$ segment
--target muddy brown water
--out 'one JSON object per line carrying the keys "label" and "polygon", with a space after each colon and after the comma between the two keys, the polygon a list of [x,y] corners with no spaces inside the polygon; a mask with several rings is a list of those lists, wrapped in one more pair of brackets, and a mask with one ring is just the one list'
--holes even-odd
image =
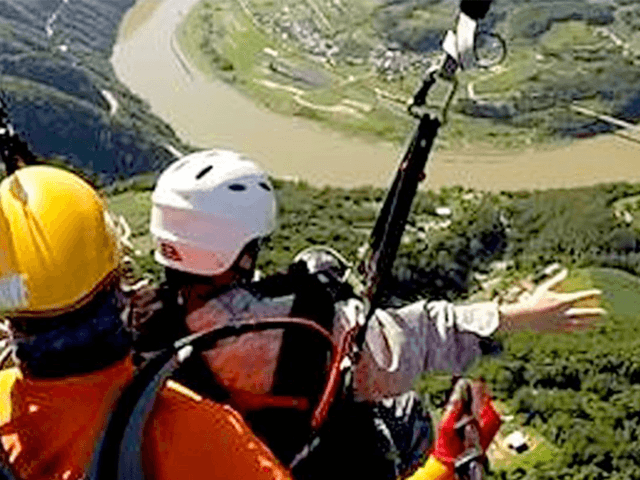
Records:
{"label": "muddy brown water", "polygon": [[[258,107],[250,100],[223,82],[210,80],[198,73],[178,51],[173,34],[181,19],[198,0],[139,0],[123,20],[111,60],[117,75],[132,91],[148,102],[155,113],[172,125],[181,138],[202,148],[230,148],[251,156],[277,176],[299,178],[312,184],[348,187],[365,185],[388,186],[402,148],[392,144],[345,136],[304,119],[283,116]],[[429,162],[426,187],[433,188],[456,185],[485,190],[507,190],[569,187],[616,181],[640,181],[640,145],[614,135],[607,135],[596,138],[578,141],[566,146],[517,152],[496,152],[477,148],[454,151],[435,150]]]}

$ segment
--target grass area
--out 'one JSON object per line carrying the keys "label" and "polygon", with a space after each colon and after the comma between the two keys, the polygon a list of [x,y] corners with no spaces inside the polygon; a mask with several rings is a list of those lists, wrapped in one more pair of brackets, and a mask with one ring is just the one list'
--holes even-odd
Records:
{"label": "grass area", "polygon": [[[574,271],[560,289],[570,291],[595,287],[603,290],[602,305],[610,314],[592,331],[562,335],[521,333],[505,339],[503,354],[480,365],[479,372],[485,375],[497,395],[505,404],[506,411],[514,414],[513,428],[521,428],[524,432],[542,436],[547,444],[540,455],[527,454],[494,463],[497,478],[621,478],[610,475],[625,464],[626,453],[636,442],[622,431],[631,427],[626,412],[636,409],[628,400],[629,393],[637,388],[636,361],[639,344],[640,320],[637,307],[640,302],[640,278],[619,270],[604,268],[588,268]],[[581,306],[595,306],[593,301]]]}
{"label": "grass area", "polygon": [[[552,142],[546,132],[530,127],[516,127],[504,124],[488,118],[482,118],[472,119],[463,115],[451,114],[447,127],[442,129],[436,143],[443,148],[453,150],[481,145],[486,148],[501,149],[508,149],[515,152],[527,149],[534,145],[538,146],[542,145],[551,146]],[[554,143],[560,143],[556,139]]]}
{"label": "grass area", "polygon": [[[374,47],[395,42],[404,43],[403,55],[410,52],[408,45],[421,39],[420,31],[438,32],[451,26],[453,10],[450,2],[430,2],[426,5],[391,4],[382,6],[365,0],[351,3],[316,0],[253,0],[209,2],[205,0],[192,10],[179,30],[178,38],[182,48],[200,70],[229,82],[263,106],[283,114],[308,118],[343,132],[380,138],[402,144],[413,125],[404,105],[387,97],[409,100],[420,82],[425,67],[410,67],[405,74],[387,78],[374,69],[369,59]],[[600,18],[591,11],[584,13],[576,2],[563,1],[558,10],[549,5],[522,5],[506,10],[496,29],[509,39],[507,61],[490,71],[462,72],[461,87],[455,101],[467,102],[467,83],[481,103],[498,102],[487,109],[480,105],[481,114],[466,109],[444,130],[440,145],[444,149],[479,143],[496,148],[513,148],[556,143],[566,132],[588,127],[592,120],[558,107],[556,99],[540,99],[540,92],[557,94],[564,101],[569,98],[598,105],[604,113],[614,107],[603,85],[620,76],[609,72],[601,62],[611,52],[618,62],[612,40],[598,35],[589,19]],[[315,48],[326,40],[340,46],[340,54],[330,60],[323,54],[310,54],[309,45],[292,33],[276,33],[275,24],[282,25],[304,17],[310,32],[316,32]],[[633,80],[629,65],[620,64],[619,69],[625,79]]]}
{"label": "grass area", "polygon": [[[527,470],[534,469],[551,461],[557,453],[557,449],[553,448],[548,441],[533,428],[521,426],[522,419],[509,414],[509,408],[502,402],[496,400],[496,408],[503,418],[507,417],[509,420],[504,422],[490,447],[487,453],[492,470],[499,475],[502,472],[512,472],[518,470]],[[507,446],[505,439],[516,430],[522,433],[529,448],[520,454],[516,452]]]}
{"label": "grass area", "polygon": [[553,24],[549,31],[544,34],[539,42],[543,53],[554,54],[562,53],[572,49],[584,47],[594,46],[602,43],[602,37],[597,37],[594,33],[594,27],[583,22],[571,21],[559,23]]}
{"label": "grass area", "polygon": [[[511,370],[515,362],[525,356],[540,361],[539,357],[546,357],[548,351],[553,349],[555,358],[569,357],[589,345],[597,346],[611,340],[611,330],[620,325],[630,325],[628,318],[630,307],[640,300],[640,279],[619,270],[590,268],[573,270],[565,281],[558,286],[556,290],[569,292],[599,287],[605,292],[602,304],[610,313],[610,317],[600,322],[600,327],[593,332],[565,334],[541,334],[524,332],[502,337],[505,345],[503,354],[497,357],[487,357],[479,363],[473,375],[481,374],[488,378],[489,385],[497,394],[496,407],[503,418],[503,424],[487,453],[490,460],[491,478],[519,478],[524,472],[532,473],[554,462],[561,454],[561,447],[553,442],[548,434],[549,424],[544,427],[530,423],[531,412],[520,409],[516,399],[520,395],[518,388],[506,395],[500,391],[500,380],[495,375],[504,375]],[[418,388],[433,397],[440,399],[442,389],[446,387],[446,378],[439,372],[422,376],[417,384]],[[505,438],[517,430],[524,435],[529,449],[519,454],[507,447]],[[600,306],[599,300],[591,299],[578,304],[582,307]],[[550,366],[549,359],[542,359],[540,368]],[[638,323],[638,313],[634,312],[634,323]],[[541,395],[546,394],[543,388],[536,391]],[[533,370],[539,366],[532,365]]]}
{"label": "grass area", "polygon": [[[236,11],[232,4],[221,2],[214,5],[206,1],[200,3],[189,12],[177,31],[177,37],[182,50],[187,53],[197,68],[209,75],[213,75],[221,71],[227,74],[225,78],[232,80],[237,76],[247,76],[251,74],[255,63],[255,55],[271,45],[253,26],[248,18]],[[242,55],[237,54],[239,46],[235,41],[239,41],[243,51]]]}
{"label": "grass area", "polygon": [[508,93],[518,89],[537,72],[538,68],[535,57],[535,50],[528,48],[517,48],[519,49],[510,50],[509,55],[504,64],[499,66],[497,73],[482,73],[479,79],[474,82],[474,90],[477,95],[495,94]]}
{"label": "grass area", "polygon": [[148,233],[148,228],[151,205],[151,192],[145,192],[127,191],[108,198],[108,207],[114,212],[125,217],[131,229],[132,238],[138,237]]}
{"label": "grass area", "polygon": [[154,246],[149,231],[149,226],[151,206],[151,191],[142,191],[128,190],[108,197],[107,200],[110,211],[117,215],[122,215],[127,223],[131,231],[131,235],[129,239],[134,249],[132,253],[136,264],[134,273],[139,276],[145,275],[150,275],[157,279],[161,276],[162,268],[157,264],[153,258],[153,250]]}
{"label": "grass area", "polygon": [[469,80],[474,82],[474,90],[477,95],[491,95],[508,94],[522,90],[529,85],[534,85],[545,75],[552,80],[560,76],[575,74],[580,63],[566,57],[574,52],[586,48],[594,48],[603,43],[603,39],[594,34],[594,27],[578,21],[568,21],[553,24],[547,33],[542,36],[535,46],[528,42],[514,41],[509,44],[509,54],[503,64],[498,67],[494,73],[477,73]]}

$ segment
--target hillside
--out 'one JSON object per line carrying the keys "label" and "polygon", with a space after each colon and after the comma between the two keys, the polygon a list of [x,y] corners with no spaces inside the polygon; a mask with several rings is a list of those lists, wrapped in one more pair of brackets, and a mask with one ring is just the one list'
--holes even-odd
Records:
{"label": "hillside", "polygon": [[[554,261],[577,267],[594,266],[618,267],[640,276],[640,233],[635,220],[640,213],[640,184],[611,184],[573,189],[492,193],[467,190],[457,187],[418,192],[399,254],[395,282],[390,288],[400,301],[427,294],[450,299],[459,299],[483,292],[489,296],[501,284],[495,280],[503,276],[506,282],[531,273]],[[350,260],[356,260],[358,249],[367,239],[385,194],[383,189],[361,188],[356,189],[316,188],[305,183],[275,180],[280,208],[279,227],[265,246],[259,260],[259,267],[267,274],[287,268],[295,253],[311,245],[326,244],[339,250]],[[158,276],[152,257],[148,225],[151,196],[155,175],[133,178],[124,185],[114,185],[109,191],[110,208],[128,220],[133,244],[140,253],[137,257],[143,271]],[[437,207],[448,207],[452,213],[447,216],[437,215]]]}
{"label": "hillside", "polygon": [[153,115],[147,105],[133,95],[116,79],[109,60],[120,20],[127,9],[133,5],[133,0],[0,0],[0,91],[7,105],[12,122],[20,134],[39,155],[63,159],[89,172],[100,174],[105,180],[127,177],[132,174],[157,169],[174,158],[165,145],[187,150],[168,125]]}
{"label": "hillside", "polygon": [[[448,0],[359,1],[319,0],[240,1],[222,0],[215,3],[202,2],[187,15],[177,37],[193,63],[206,73],[222,78],[253,97],[260,104],[278,112],[310,118],[342,130],[402,142],[413,124],[404,106],[432,58],[444,31],[450,29],[456,1]],[[476,142],[509,148],[608,131],[614,127],[565,108],[572,102],[633,122],[638,117],[638,50],[640,43],[640,14],[636,3],[622,0],[595,1],[555,0],[547,1],[497,0],[482,29],[494,29],[508,41],[507,61],[491,70],[464,74],[449,123],[438,140],[440,146],[453,148]],[[152,114],[148,106],[116,79],[109,60],[119,22],[134,0],[0,0],[0,86],[16,128],[38,154],[60,158],[110,180],[160,168],[173,158],[167,147],[190,150],[175,134],[171,127]]]}
{"label": "hillside", "polygon": [[[529,279],[556,260],[572,270],[562,289],[601,288],[609,315],[595,330],[570,336],[522,334],[501,338],[501,353],[478,364],[472,373],[484,375],[506,412],[514,416],[505,429],[525,428],[543,447],[511,462],[494,462],[494,479],[640,479],[639,331],[640,279],[640,184],[615,184],[565,190],[484,193],[453,187],[418,194],[384,303],[397,306],[425,296],[463,302],[516,295],[518,281]],[[179,35],[196,65],[234,85],[276,111],[312,118],[346,130],[397,140],[404,139],[410,124],[402,103],[411,93],[449,23],[454,3],[449,0],[352,1],[221,0],[204,3],[191,12]],[[167,147],[189,150],[168,126],[116,79],[109,60],[118,24],[134,0],[0,0],[0,86],[15,127],[37,153],[70,163],[101,185],[142,172],[157,172],[112,183],[106,193],[110,207],[128,221],[137,274],[159,281],[163,274],[153,260],[148,225],[151,193],[158,171],[173,158]],[[545,141],[565,136],[584,136],[612,128],[565,109],[570,100],[633,122],[639,117],[640,8],[635,1],[497,0],[495,10],[485,22],[509,40],[508,62],[492,71],[466,74],[443,142],[452,145],[490,138],[501,146]],[[314,244],[330,244],[352,261],[367,238],[385,193],[382,189],[314,188],[306,183],[274,180],[279,198],[281,224],[259,258],[259,269],[269,274],[286,268],[297,251]],[[437,377],[427,376],[417,384],[435,400],[442,392]]]}
{"label": "hillside", "polygon": [[563,286],[565,290],[597,287],[603,291],[603,306],[610,312],[605,322],[592,332],[564,335],[519,334],[503,340],[503,354],[479,364],[474,373],[484,375],[499,399],[508,405],[507,410],[515,417],[503,427],[503,433],[515,428],[538,434],[544,439],[544,447],[537,452],[550,449],[550,454],[537,455],[535,450],[510,464],[497,466],[495,478],[526,479],[637,479],[640,471],[637,459],[639,430],[637,393],[640,383],[640,365],[637,358],[640,351],[638,303],[640,299],[640,278],[615,269],[592,268],[577,271]]}
{"label": "hillside", "polygon": [[[446,30],[452,28],[457,2],[450,0],[353,1],[327,0],[222,0],[217,2],[203,1],[189,13],[179,32],[180,44],[201,71],[223,79],[254,98],[259,103],[277,112],[310,118],[341,130],[402,142],[411,124],[404,108],[426,67],[431,64]],[[522,0],[495,0],[488,17],[481,23],[480,30],[500,33],[507,45],[507,61],[488,70],[469,72],[462,77],[449,127],[439,140],[448,146],[484,141],[501,147],[546,142],[565,137],[580,137],[613,130],[613,126],[568,109],[571,102],[632,122],[639,118],[640,6],[626,0],[542,0],[534,2]]]}

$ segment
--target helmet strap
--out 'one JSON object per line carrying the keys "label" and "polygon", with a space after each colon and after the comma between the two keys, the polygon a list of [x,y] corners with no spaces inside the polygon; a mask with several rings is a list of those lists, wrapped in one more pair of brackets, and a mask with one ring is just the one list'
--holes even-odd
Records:
{"label": "helmet strap", "polygon": [[238,256],[234,263],[229,269],[236,274],[236,279],[234,282],[235,285],[249,283],[252,279],[255,271],[257,258],[260,251],[260,247],[263,239],[254,239],[245,246]]}

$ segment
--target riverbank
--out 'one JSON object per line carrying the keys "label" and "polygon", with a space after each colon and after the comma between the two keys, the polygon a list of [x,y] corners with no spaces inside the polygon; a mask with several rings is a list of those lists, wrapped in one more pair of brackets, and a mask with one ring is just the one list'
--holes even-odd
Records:
{"label": "riverbank", "polygon": [[[192,76],[187,74],[172,49],[172,39],[177,26],[197,0],[163,0],[144,22],[136,24],[132,36],[126,37],[122,30],[113,52],[112,63],[118,77],[133,91],[150,104],[154,112],[171,124],[182,139],[203,148],[232,148],[252,156],[277,176],[303,179],[314,185],[328,185],[350,187],[366,185],[387,186],[403,147],[384,142],[367,141],[333,132],[309,120],[278,115],[257,106],[250,100],[225,83],[214,80],[192,68]],[[607,135],[555,148],[533,149],[502,153],[487,151],[486,147],[471,147],[452,151],[436,150],[428,166],[427,188],[457,185],[490,191],[571,187],[614,181],[640,181],[640,152],[637,145],[611,135]],[[142,18],[135,9],[149,7],[151,0],[140,0],[128,13],[123,25],[135,18]]]}
{"label": "riverbank", "polygon": [[137,0],[135,6],[128,11],[121,23],[118,34],[119,41],[124,41],[132,37],[139,27],[143,26],[160,6],[164,0]]}

